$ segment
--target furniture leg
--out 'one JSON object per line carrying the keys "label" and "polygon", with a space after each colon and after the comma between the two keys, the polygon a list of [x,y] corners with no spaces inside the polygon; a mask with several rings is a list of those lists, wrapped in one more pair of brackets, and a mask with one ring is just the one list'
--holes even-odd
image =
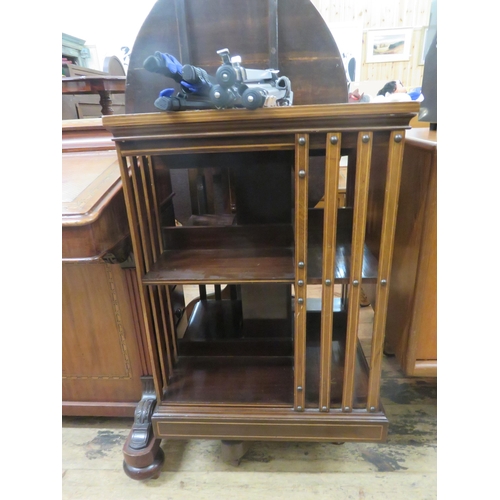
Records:
{"label": "furniture leg", "polygon": [[234,441],[223,440],[221,443],[221,452],[222,460],[225,462],[238,467],[242,457],[246,454],[252,443],[248,441]]}
{"label": "furniture leg", "polygon": [[152,431],[151,418],[156,402],[156,398],[154,390],[153,379],[151,376],[141,378],[143,385],[143,393],[142,398],[135,410],[134,423],[125,443],[123,449],[124,458],[123,467],[126,474],[132,479],[141,480],[152,478],[154,479],[158,478],[164,461],[164,453],[160,446],[161,440],[155,438]]}
{"label": "furniture leg", "polygon": [[111,115],[115,112],[112,108],[112,104],[111,93],[108,91],[100,91],[99,93],[100,97],[100,101],[99,102],[101,106],[101,110],[103,115]]}

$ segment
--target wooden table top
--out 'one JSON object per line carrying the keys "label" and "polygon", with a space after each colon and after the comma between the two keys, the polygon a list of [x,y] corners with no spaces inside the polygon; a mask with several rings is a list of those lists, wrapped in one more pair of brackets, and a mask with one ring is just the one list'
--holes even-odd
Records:
{"label": "wooden table top", "polygon": [[126,81],[126,76],[110,76],[105,75],[101,76],[88,76],[66,77],[62,77],[62,94],[95,94],[100,92],[125,93]]}
{"label": "wooden table top", "polygon": [[101,152],[88,152],[68,153],[62,154],[62,226],[88,225],[98,218],[104,208],[121,188],[121,180],[116,151]]}

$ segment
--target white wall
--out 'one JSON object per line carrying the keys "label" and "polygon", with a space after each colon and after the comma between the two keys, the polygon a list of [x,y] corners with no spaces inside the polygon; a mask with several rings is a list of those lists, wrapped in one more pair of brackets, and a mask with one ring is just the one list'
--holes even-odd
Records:
{"label": "white wall", "polygon": [[127,46],[131,49],[138,33],[144,21],[157,0],[144,0],[128,2],[121,0],[85,0],[85,2],[70,1],[64,3],[64,15],[62,21],[62,32],[75,37],[85,40],[85,44],[90,50],[93,57],[89,66],[95,69],[102,70],[103,61],[105,57],[115,55],[122,59],[121,46]]}

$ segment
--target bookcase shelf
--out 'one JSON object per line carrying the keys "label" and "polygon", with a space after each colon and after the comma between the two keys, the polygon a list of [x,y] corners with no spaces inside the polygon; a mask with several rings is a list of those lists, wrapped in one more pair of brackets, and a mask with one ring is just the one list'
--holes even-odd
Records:
{"label": "bookcase shelf", "polygon": [[216,283],[221,284],[232,283],[273,282],[294,283],[293,244],[293,231],[291,225],[270,225],[263,226],[172,227],[164,229],[166,249],[142,280],[144,284],[179,283],[191,284],[196,283]]}

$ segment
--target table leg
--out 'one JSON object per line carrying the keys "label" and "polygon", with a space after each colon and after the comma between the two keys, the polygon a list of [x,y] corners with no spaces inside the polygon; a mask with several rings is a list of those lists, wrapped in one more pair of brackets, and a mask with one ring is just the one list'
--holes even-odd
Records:
{"label": "table leg", "polygon": [[102,110],[102,114],[105,115],[110,115],[114,114],[114,112],[111,106],[112,106],[111,93],[108,91],[101,91],[99,92],[100,98],[100,103]]}

